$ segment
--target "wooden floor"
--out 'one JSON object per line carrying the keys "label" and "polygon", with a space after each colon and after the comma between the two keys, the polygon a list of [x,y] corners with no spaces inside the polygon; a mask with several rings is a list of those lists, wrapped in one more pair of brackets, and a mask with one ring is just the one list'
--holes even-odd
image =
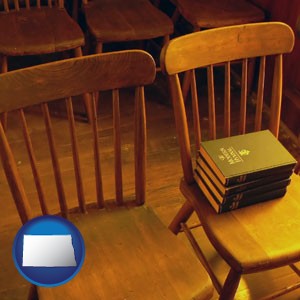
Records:
{"label": "wooden floor", "polygon": [[[154,85],[146,89],[147,103],[148,147],[147,190],[147,202],[167,226],[183,202],[183,198],[178,189],[178,185],[181,174],[181,168],[176,136],[172,109],[168,102],[167,90],[164,78],[160,76]],[[21,225],[16,213],[1,165],[0,170],[0,278],[0,299],[26,299],[26,295],[29,285],[18,273],[13,264],[11,250],[14,236]],[[267,289],[276,289],[298,280],[289,268],[282,268],[278,270],[257,275],[246,276],[242,279],[236,299],[257,299],[265,294]],[[100,103],[100,120],[101,126],[100,139],[105,143],[111,142],[111,128],[110,99],[102,97]],[[197,238],[205,245],[210,261],[223,279],[228,269],[226,265],[217,255],[207,241],[201,229],[197,228]],[[18,148],[19,135],[15,132],[16,116],[10,113],[8,127],[9,133],[14,138],[14,151],[19,151],[20,159],[17,164],[24,165],[22,149]],[[130,134],[130,123],[132,119],[132,111],[126,101],[121,101],[121,111],[125,112],[125,116],[122,120],[122,127],[125,135]],[[296,157],[300,158],[300,150],[290,137],[287,131],[282,130],[279,137],[285,145]],[[33,111],[28,114],[28,121],[32,126],[32,130],[38,130],[42,126],[40,113]],[[79,122],[76,126],[83,141],[88,133],[88,124]],[[64,118],[63,113],[53,118],[54,126],[64,126]],[[300,299],[300,290],[280,298],[283,299]],[[42,157],[46,148],[41,141],[40,146],[40,156]],[[181,234],[178,238],[185,242],[185,237]],[[190,223],[196,223],[195,215]],[[111,167],[107,164],[107,173]],[[62,160],[69,160],[67,155]],[[130,144],[127,151],[131,151]],[[37,206],[32,202],[34,209]],[[111,145],[106,148],[110,149]]]}

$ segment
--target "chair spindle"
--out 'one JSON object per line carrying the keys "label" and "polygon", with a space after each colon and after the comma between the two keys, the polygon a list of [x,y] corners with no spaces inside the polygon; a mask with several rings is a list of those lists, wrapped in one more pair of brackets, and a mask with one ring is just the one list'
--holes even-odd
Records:
{"label": "chair spindle", "polygon": [[14,6],[16,11],[19,11],[20,10],[19,1],[20,0],[14,0]]}
{"label": "chair spindle", "polygon": [[230,71],[231,67],[230,62],[226,62],[225,67],[225,78],[224,97],[224,135],[225,137],[229,137],[231,134],[231,100],[230,102],[231,96],[231,84]]}
{"label": "chair spindle", "polygon": [[241,134],[245,134],[246,130],[246,120],[247,100],[247,83],[248,63],[248,59],[246,58],[247,59],[243,59],[242,66],[242,75],[241,94],[240,113],[240,122],[239,133]]}
{"label": "chair spindle", "polygon": [[98,126],[97,122],[96,103],[96,93],[92,93],[91,105],[92,115],[91,122],[93,134],[93,141],[95,170],[96,190],[97,200],[97,204],[99,208],[103,208],[104,206],[104,202],[103,187],[101,170],[100,159],[99,143],[98,138]]}
{"label": "chair spindle", "polygon": [[262,56],[260,59],[259,76],[258,82],[257,99],[256,107],[255,120],[255,131],[257,131],[261,130],[262,120],[263,104],[264,88],[265,76],[265,72],[266,56]]}
{"label": "chair spindle", "polygon": [[41,106],[43,114],[46,131],[49,145],[50,155],[51,153],[51,158],[54,174],[57,191],[59,203],[61,211],[63,217],[67,218],[68,216],[68,209],[64,190],[63,186],[62,177],[61,171],[58,159],[57,151],[55,142],[51,120],[49,111],[48,106],[45,102]]}
{"label": "chair spindle", "polygon": [[86,213],[86,207],[84,193],[84,192],[81,169],[79,155],[78,145],[78,141],[76,136],[76,132],[74,115],[72,102],[72,98],[68,97],[65,101],[66,101],[66,105],[69,124],[70,136],[71,137],[72,153],[74,168],[75,177],[76,183],[76,187],[78,199],[79,208],[82,213]]}
{"label": "chair spindle", "polygon": [[10,11],[9,4],[8,0],[3,0],[3,4],[5,12],[9,12]]}
{"label": "chair spindle", "polygon": [[116,197],[116,201],[119,205],[123,203],[122,174],[122,167],[121,148],[121,144],[120,123],[120,117],[119,96],[119,90],[114,90],[112,91],[113,95],[113,127],[114,133],[113,131],[114,140],[115,162],[115,185]]}
{"label": "chair spindle", "polygon": [[210,139],[216,139],[216,122],[215,103],[215,99],[214,82],[213,65],[209,65],[207,68],[208,80],[208,108],[209,128],[209,135]]}
{"label": "chair spindle", "polygon": [[37,192],[40,205],[43,215],[49,214],[49,210],[47,206],[45,194],[43,189],[40,175],[38,171],[36,158],[33,147],[28,128],[28,126],[23,109],[19,109],[19,115],[21,122],[24,139],[27,150],[34,180]]}
{"label": "chair spindle", "polygon": [[30,0],[25,0],[25,5],[26,9],[30,9],[31,5],[30,4]]}

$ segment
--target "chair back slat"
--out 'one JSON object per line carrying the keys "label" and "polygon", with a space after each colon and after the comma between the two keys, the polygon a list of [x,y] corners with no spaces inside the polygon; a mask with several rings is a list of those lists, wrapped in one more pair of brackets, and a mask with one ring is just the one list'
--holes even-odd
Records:
{"label": "chair back slat", "polygon": [[137,87],[135,90],[135,136],[134,145],[135,167],[135,180],[136,200],[137,204],[141,205],[145,202],[146,190],[146,113],[145,106],[144,87]]}
{"label": "chair back slat", "polygon": [[[105,183],[110,187],[115,177],[116,193],[116,202],[121,205],[125,200],[123,183],[129,184],[126,188],[126,200],[131,199],[135,191],[137,204],[144,204],[146,185],[146,128],[145,103],[143,86],[152,83],[155,77],[155,62],[149,54],[140,50],[130,50],[96,55],[59,61],[13,71],[0,75],[0,112],[9,112],[14,119],[16,110],[21,118],[20,129],[24,130],[22,135],[17,130],[18,121],[5,132],[1,124],[0,141],[0,153],[6,175],[22,222],[26,222],[36,211],[35,201],[39,202],[43,214],[59,213],[66,218],[75,205],[82,212],[86,212],[91,202],[96,202],[100,208],[106,205],[104,200],[111,200],[111,188],[105,189]],[[135,158],[135,164],[123,166],[125,171],[135,173],[135,183],[133,175],[122,180],[122,168],[121,141],[127,145],[129,136],[121,137],[121,100],[123,96],[118,89],[135,87],[135,117],[132,121],[134,141],[134,150],[127,153]],[[99,129],[102,119],[96,114],[96,94],[99,90],[106,97],[110,94],[103,91],[113,91],[112,109],[113,113],[113,125],[111,137],[115,138],[111,145],[106,143],[110,137],[101,135]],[[91,123],[75,123],[73,107],[74,103],[84,93],[89,93],[93,96],[91,100]],[[60,109],[66,107],[67,118],[50,114],[57,104]],[[111,153],[116,163],[116,175],[111,174]],[[127,89],[125,98],[132,96],[132,89]],[[19,150],[17,158],[13,156],[15,145]],[[49,200],[57,193],[57,201]],[[101,107],[105,108],[107,101],[101,102]],[[110,131],[111,123],[104,129]],[[105,159],[100,165],[102,154]],[[108,123],[105,118],[104,127]],[[31,213],[29,201],[33,209]],[[62,99],[54,103],[49,102]],[[27,172],[31,170],[32,176]]]}
{"label": "chair back slat", "polygon": [[[248,131],[259,130],[267,125],[262,119],[266,56],[275,57],[270,113],[264,116],[269,120],[269,129],[277,138],[279,129],[282,92],[282,54],[291,52],[294,45],[294,34],[290,27],[286,24],[278,22],[261,23],[238,25],[201,31],[173,39],[163,49],[161,53],[161,66],[163,71],[169,75],[174,113],[178,140],[180,147],[181,161],[185,180],[188,184],[193,182],[193,165],[191,157],[190,137],[194,137],[195,141],[196,153],[199,148],[198,134],[201,118],[198,124],[199,128],[194,128],[194,135],[188,132],[189,125],[183,98],[184,87],[180,85],[178,74],[184,72],[188,74],[193,70],[207,68],[208,94],[207,100],[208,114],[208,136],[210,140],[221,136],[222,131],[217,123],[216,111],[220,111],[219,103],[215,101],[215,95],[213,65],[217,78],[224,73],[219,71],[224,69],[225,78],[224,83],[224,117],[223,132],[225,137],[234,134],[243,134]],[[248,62],[252,59],[261,57],[257,94],[257,100],[255,120],[251,120],[253,115],[247,114],[247,107],[253,104],[247,101],[248,91]],[[193,119],[195,120],[195,115],[200,113],[198,107],[205,107],[205,103],[196,103],[198,99],[197,95],[196,82],[191,82]],[[235,75],[239,73],[240,63],[242,61],[242,70],[240,79]],[[239,107],[239,113],[232,117],[232,111]],[[202,125],[202,139],[204,139],[205,121]],[[230,77],[234,75],[239,79],[235,80],[233,85]],[[239,101],[238,96],[238,87],[241,92]]]}
{"label": "chair back slat", "polygon": [[240,119],[239,132],[240,134],[244,134],[246,131],[246,123],[247,103],[247,87],[248,75],[247,77],[248,71],[248,59],[243,59],[242,66],[242,73],[241,92],[240,111]]}
{"label": "chair back slat", "polygon": [[[294,45],[294,41],[291,37],[291,29],[288,25],[278,22],[268,22],[264,23],[256,23],[243,25],[231,26],[225,28],[218,28],[194,33],[173,39],[169,43],[169,47],[162,50],[161,60],[163,60],[162,68],[167,71],[170,75],[175,74],[189,70],[207,66],[212,64],[216,64],[246,58],[265,56],[291,52]],[[201,49],[201,55],[194,49]],[[179,61],[175,65],[175,60]],[[201,38],[198,37],[201,32]]]}
{"label": "chair back slat", "polygon": [[207,68],[208,80],[208,109],[209,129],[209,135],[210,139],[216,139],[216,119],[215,100],[214,80],[213,65],[209,65]]}
{"label": "chair back slat", "polygon": [[69,96],[65,101],[66,101],[66,105],[69,124],[70,135],[71,139],[72,154],[73,160],[76,185],[77,194],[79,207],[82,213],[86,213],[86,206],[84,192],[82,176],[79,155],[78,142],[76,134],[75,121],[73,110],[72,100]]}
{"label": "chair back slat", "polygon": [[68,209],[62,179],[62,175],[60,166],[58,158],[55,140],[54,138],[52,125],[49,111],[47,103],[42,103],[41,106],[42,111],[44,118],[45,126],[48,140],[51,157],[56,186],[59,203],[61,211],[63,217],[67,218],[68,214]]}
{"label": "chair back slat", "polygon": [[37,167],[37,162],[36,157],[32,143],[29,132],[27,123],[23,109],[20,109],[19,112],[24,139],[24,140],[28,154],[29,159],[35,184],[38,196],[41,209],[41,210],[44,216],[45,215],[49,214],[49,210],[46,201],[45,193],[43,187],[41,180],[41,177]]}
{"label": "chair back slat", "polygon": [[231,81],[230,72],[231,68],[230,66],[230,62],[226,62],[225,65],[225,78],[224,97],[224,135],[225,137],[229,137],[231,134],[231,100],[230,102],[231,96]]}
{"label": "chair back slat", "polygon": [[29,202],[22,183],[22,180],[18,171],[17,165],[15,160],[11,149],[6,136],[1,121],[0,123],[0,153],[2,161],[3,168],[6,174],[6,176],[10,189],[12,196],[13,194],[14,201],[16,206],[22,223],[26,223],[31,217],[32,213]]}
{"label": "chair back slat", "polygon": [[191,77],[192,75],[191,82],[191,93],[193,112],[193,121],[194,129],[195,141],[196,149],[199,149],[201,141],[201,129],[199,113],[200,113],[199,108],[198,101],[198,97],[196,81],[195,70],[192,70],[192,72]]}
{"label": "chair back slat", "polygon": [[121,144],[120,114],[119,97],[119,90],[115,89],[117,90],[113,90],[113,124],[114,122],[113,131],[114,141],[115,163],[115,185],[116,197],[116,201],[119,205],[123,203],[123,190],[122,169]]}
{"label": "chair back slat", "polygon": [[282,59],[282,54],[280,54],[275,57],[274,73],[273,78],[272,88],[271,105],[271,112],[270,123],[269,127],[273,134],[274,134],[277,138],[279,133],[280,117],[281,112],[282,94]]}
{"label": "chair back slat", "polygon": [[260,60],[259,71],[258,85],[257,94],[256,110],[255,117],[255,131],[257,131],[261,130],[262,124],[263,101],[264,92],[265,74],[266,56],[262,56]]}

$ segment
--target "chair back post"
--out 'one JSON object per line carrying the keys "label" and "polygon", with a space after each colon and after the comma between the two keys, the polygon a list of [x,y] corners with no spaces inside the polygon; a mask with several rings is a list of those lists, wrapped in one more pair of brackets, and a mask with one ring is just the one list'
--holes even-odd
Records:
{"label": "chair back post", "polygon": [[271,110],[270,123],[269,127],[270,131],[274,134],[277,138],[279,133],[280,119],[281,112],[282,94],[283,72],[282,73],[283,67],[282,54],[280,54],[275,57],[274,73],[273,78],[272,88],[271,103],[271,107],[270,112]]}
{"label": "chair back post", "polygon": [[187,183],[193,183],[194,181],[193,176],[193,172],[191,156],[191,147],[187,119],[185,107],[179,79],[178,74],[170,75],[169,78],[170,87],[171,91],[172,101],[175,117],[176,128],[177,132],[178,140],[180,147],[181,162],[183,170],[184,177]]}

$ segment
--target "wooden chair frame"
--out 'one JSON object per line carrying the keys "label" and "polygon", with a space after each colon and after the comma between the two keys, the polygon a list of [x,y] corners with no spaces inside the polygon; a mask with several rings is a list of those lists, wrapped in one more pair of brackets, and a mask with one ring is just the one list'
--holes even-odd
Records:
{"label": "wooden chair frame", "polygon": [[[41,0],[37,0],[34,6],[30,0],[25,0],[23,8],[21,1],[16,0],[11,3],[9,0],[4,0],[3,5],[4,11],[0,11],[0,16],[5,20],[6,26],[10,27],[16,36],[11,37],[11,44],[6,37],[10,34],[9,30],[2,29],[0,36],[7,44],[0,44],[1,64],[1,73],[8,73],[8,57],[30,55],[41,55],[65,51],[73,49],[75,57],[82,57],[82,47],[85,43],[83,33],[78,25],[69,15],[65,9],[63,0],[54,1],[50,0],[43,4]],[[88,121],[90,118],[91,113],[90,104],[90,96],[86,93],[83,97]],[[7,123],[7,114],[3,113],[0,117],[5,128]],[[55,26],[50,23],[58,23]],[[40,28],[34,24],[39,24]],[[45,33],[42,35],[38,32]],[[61,28],[57,27],[61,24]],[[49,29],[53,27],[52,31]]]}
{"label": "wooden chair frame", "polygon": [[[169,76],[178,139],[180,148],[181,162],[183,170],[183,178],[180,184],[180,189],[186,200],[169,227],[175,234],[182,230],[186,233],[199,258],[209,273],[216,289],[220,295],[220,299],[233,299],[242,275],[267,270],[285,265],[289,265],[299,276],[299,271],[293,263],[300,260],[300,249],[296,238],[299,227],[292,230],[295,235],[291,241],[290,248],[284,247],[280,256],[273,255],[275,251],[267,251],[264,247],[268,248],[268,242],[272,245],[272,238],[278,235],[290,237],[290,229],[283,229],[280,233],[272,228],[278,219],[289,228],[289,222],[296,223],[300,213],[299,206],[295,209],[292,204],[299,196],[299,177],[293,176],[292,184],[282,202],[268,202],[219,215],[212,209],[195,183],[193,170],[194,158],[191,149],[190,137],[194,136],[195,150],[199,149],[203,135],[203,130],[199,115],[202,106],[198,101],[198,95],[196,82],[195,69],[207,67],[208,93],[208,139],[214,139],[221,134],[217,130],[213,64],[225,64],[224,115],[223,136],[229,136],[237,133],[242,134],[246,133],[247,100],[247,71],[248,59],[261,56],[260,63],[255,117],[253,130],[257,131],[262,129],[262,116],[264,104],[264,91],[266,56],[275,56],[272,94],[270,108],[270,118],[269,129],[277,138],[279,133],[282,92],[282,61],[283,53],[288,53],[292,51],[294,43],[294,34],[289,26],[282,23],[271,22],[231,26],[194,33],[174,39],[163,50],[161,56],[161,64],[165,73]],[[185,224],[195,210],[206,234],[213,246],[231,268],[223,286],[214,274],[202,251],[189,229]],[[231,95],[230,72],[231,61],[238,60],[243,61],[240,108],[239,127],[235,132],[231,126]],[[193,129],[189,129],[182,89],[178,73],[190,71],[192,75],[191,88],[192,95]],[[268,218],[274,222],[271,226],[261,230],[269,238],[264,241],[251,237],[251,228],[246,227],[253,219],[252,230],[259,230]],[[299,282],[293,286],[275,293],[265,299],[271,299],[284,293],[291,291],[300,286]],[[272,214],[272,208],[279,204],[283,209]],[[268,253],[267,258],[260,254],[258,248],[263,249]],[[265,216],[257,217],[260,211],[266,211]],[[253,251],[252,256],[247,259],[245,254]],[[244,241],[245,247],[238,243],[239,238]],[[228,243],[228,235],[233,243]],[[289,209],[289,205],[294,208]]]}
{"label": "wooden chair frame", "polygon": [[[131,297],[152,299],[167,294],[170,299],[211,299],[213,289],[209,277],[188,248],[181,244],[158,219],[150,208],[144,206],[146,194],[146,112],[143,86],[152,83],[156,75],[154,59],[147,53],[139,50],[130,50],[82,57],[65,60],[10,72],[0,75],[0,112],[17,111],[20,118],[25,144],[29,159],[27,171],[31,169],[34,181],[31,185],[36,187],[40,211],[33,209],[32,200],[27,197],[24,181],[20,174],[21,167],[17,165],[8,136],[0,123],[0,155],[3,167],[20,219],[24,223],[37,214],[58,214],[74,222],[82,233],[86,246],[86,255],[84,265],[79,274],[69,282],[56,288],[31,288],[29,296],[44,299],[59,299],[63,297],[75,299],[106,299]],[[95,92],[102,91],[112,90],[112,117],[113,153],[114,163],[108,168],[114,180],[108,182],[103,179],[105,161],[100,153],[99,131]],[[66,175],[63,171],[61,149],[49,111],[48,103],[57,99],[65,99],[68,120],[62,120],[69,126],[71,167],[74,172],[74,196],[67,198],[66,183]],[[25,109],[34,105],[40,106],[45,124],[45,134],[48,141],[50,159],[46,158],[47,168],[53,169],[53,178],[43,185],[43,183],[31,133],[25,117]],[[120,104],[119,89],[135,87],[134,100],[133,168],[128,171],[122,159]],[[76,128],[71,97],[81,95],[84,91],[93,94],[91,124],[80,124],[91,131],[91,144],[80,141],[76,134]],[[115,201],[106,198],[102,188],[105,182],[113,191],[111,184],[115,184]],[[45,189],[52,181],[51,195],[57,193],[58,205],[51,201],[46,201],[47,195]],[[94,179],[90,189],[94,191],[95,201],[87,203],[87,191],[90,186],[90,178]],[[124,173],[133,180],[128,189],[123,188]],[[63,135],[64,146],[67,133],[60,127],[56,127]],[[83,154],[82,144],[92,151]],[[150,285],[150,273],[143,271],[154,269]],[[110,279],[105,280],[102,270],[106,272]],[[90,177],[86,178],[86,167]],[[88,157],[88,163],[82,164]],[[90,175],[94,168],[94,177]],[[147,274],[146,279],[140,274]],[[163,270],[157,271],[159,265]],[[154,256],[149,263],[150,255]],[[113,251],[118,247],[117,254]],[[165,253],[168,248],[169,254]]]}
{"label": "wooden chair frame", "polygon": [[[172,19],[175,24],[181,16],[192,25],[193,32],[197,32],[203,30],[221,27],[250,23],[261,22],[265,20],[265,15],[262,10],[246,0],[239,1],[239,4],[234,1],[212,1],[208,2],[204,0],[170,0],[175,6],[175,10]],[[182,87],[183,95],[184,99],[187,99],[188,94],[191,89],[191,83],[192,77],[191,72],[186,72],[184,81]],[[248,69],[248,86],[251,87],[254,74],[255,61],[251,59]]]}

